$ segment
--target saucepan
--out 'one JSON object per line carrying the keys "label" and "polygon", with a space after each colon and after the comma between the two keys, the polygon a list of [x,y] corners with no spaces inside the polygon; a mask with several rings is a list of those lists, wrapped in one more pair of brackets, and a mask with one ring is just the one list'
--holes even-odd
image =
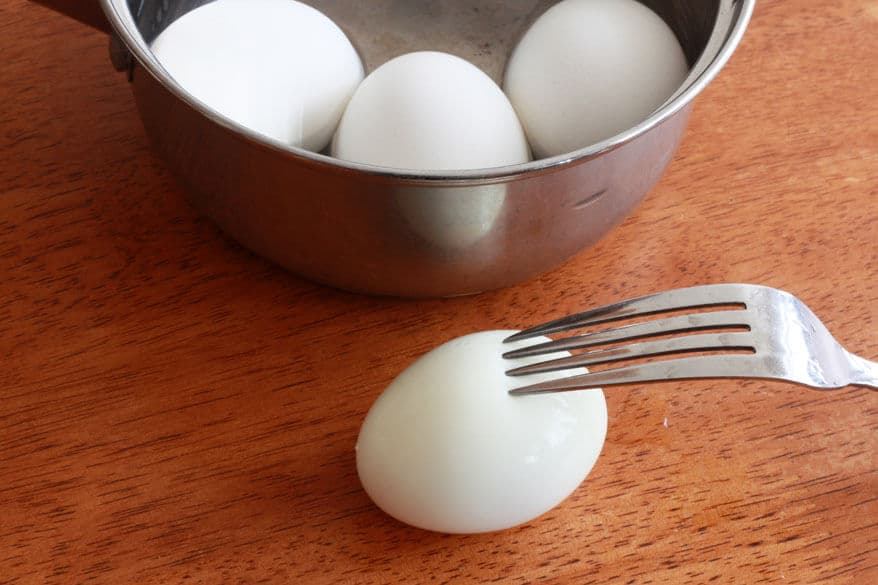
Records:
{"label": "saucepan", "polygon": [[[113,65],[126,73],[146,132],[156,152],[179,180],[193,205],[244,246],[308,279],[355,292],[408,297],[454,296],[509,286],[551,269],[591,245],[622,221],[654,186],[669,164],[682,138],[694,98],[711,82],[736,49],[752,14],[754,0],[641,0],[668,22],[681,43],[691,68],[688,78],[672,98],[641,123],[613,137],[565,155],[507,167],[457,172],[413,172],[345,162],[274,141],[225,118],[197,100],[167,74],[150,50],[150,42],[173,21],[206,0],[36,0],[41,3],[109,33]],[[426,0],[308,1],[344,28],[363,56],[367,72],[391,57],[406,51],[439,49],[468,58],[498,81],[511,48],[532,20],[554,2],[543,0],[486,0],[474,11],[471,2]]]}

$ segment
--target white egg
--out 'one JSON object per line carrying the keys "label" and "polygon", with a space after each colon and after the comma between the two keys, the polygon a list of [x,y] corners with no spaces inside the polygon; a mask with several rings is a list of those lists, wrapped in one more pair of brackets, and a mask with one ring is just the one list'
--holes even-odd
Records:
{"label": "white egg", "polygon": [[640,123],[658,108],[683,83],[688,72],[687,61],[676,36],[663,20],[643,4],[634,0],[564,0],[547,10],[525,34],[515,49],[507,65],[504,87],[523,124],[535,156],[543,158],[567,153],[611,137]]}
{"label": "white egg", "polygon": [[[489,331],[458,338],[429,352],[400,374],[376,400],[362,426],[357,445],[357,466],[362,485],[375,503],[389,515],[417,527],[445,533],[478,533],[508,528],[535,519],[561,502],[576,489],[594,466],[603,445],[607,428],[607,411],[603,392],[598,390],[514,397],[507,392],[522,383],[522,379],[505,376],[506,369],[546,358],[503,360],[502,352],[535,341],[506,344],[502,341],[514,331]],[[529,383],[569,375],[575,371],[528,376]]]}
{"label": "white egg", "polygon": [[189,12],[174,22],[154,40],[151,48],[159,62],[178,83],[196,98],[229,119],[271,138],[313,151],[323,150],[329,143],[347,103],[364,75],[362,61],[342,30],[323,14],[311,7],[293,0],[216,0]]}
{"label": "white egg", "polygon": [[416,52],[394,58],[372,72],[359,87],[347,106],[333,143],[332,154],[339,158],[367,164],[411,170],[459,170],[489,168],[530,161],[530,153],[523,130],[514,110],[503,92],[484,72],[463,59],[441,52]]}

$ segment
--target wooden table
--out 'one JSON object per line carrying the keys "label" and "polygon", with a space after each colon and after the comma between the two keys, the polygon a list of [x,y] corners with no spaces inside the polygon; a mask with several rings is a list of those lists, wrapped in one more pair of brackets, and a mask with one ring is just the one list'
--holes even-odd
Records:
{"label": "wooden table", "polygon": [[474,330],[515,327],[637,294],[704,282],[749,281],[786,288],[805,299],[852,351],[878,358],[878,3],[864,0],[762,0],[740,51],[698,102],[685,143],[665,179],[628,221],[598,245],[547,275],[507,290],[451,300],[402,301],[350,295],[307,283],[240,249],[185,204],[180,189],[149,151],[126,82],[108,64],[106,38],[22,0],[5,0],[0,7],[0,411],[0,583],[461,583],[465,582],[869,584],[878,580],[878,395],[854,388],[826,394],[775,383],[743,382],[668,384],[608,391],[610,429],[602,457],[586,482],[562,506],[524,527],[490,535],[444,536],[405,527],[375,509],[357,482],[353,448],[364,413],[386,384],[413,359],[437,343]]}

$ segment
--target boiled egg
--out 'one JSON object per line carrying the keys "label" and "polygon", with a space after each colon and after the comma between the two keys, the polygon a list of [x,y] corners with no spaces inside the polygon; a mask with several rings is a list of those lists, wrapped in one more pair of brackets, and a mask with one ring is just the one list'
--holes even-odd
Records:
{"label": "boiled egg", "polygon": [[321,151],[328,145],[349,99],[364,76],[363,65],[355,49],[340,28],[318,10],[294,0],[217,0],[190,11],[175,21],[152,42],[151,49],[162,66],[191,95],[225,117],[267,137],[312,151]]}
{"label": "boiled egg", "polygon": [[686,57],[674,33],[659,15],[637,0],[564,0],[548,9],[524,35],[514,50],[507,65],[503,86],[523,124],[535,156],[541,158],[564,154],[612,137],[638,124],[659,108],[684,81],[688,72]]}
{"label": "boiled egg", "polygon": [[388,61],[371,73],[356,90],[344,113],[332,146],[333,156],[350,161],[407,170],[459,170],[491,168],[530,161],[530,151],[521,125],[513,108],[499,86],[482,71],[464,59],[446,53],[426,51],[406,54]]}
{"label": "boiled egg", "polygon": [[[378,398],[366,416],[358,438],[356,456],[359,477],[366,492],[380,509],[399,520],[422,529],[448,533],[476,533],[500,530],[528,522],[558,505],[577,488],[593,467],[602,448],[607,428],[607,408],[602,390],[511,397],[507,391],[522,384],[522,379],[505,376],[506,369],[547,358],[502,359],[503,352],[540,340],[506,344],[502,341],[515,331],[486,331],[455,339],[427,353],[402,372]],[[579,374],[581,370],[528,376],[527,383]]]}

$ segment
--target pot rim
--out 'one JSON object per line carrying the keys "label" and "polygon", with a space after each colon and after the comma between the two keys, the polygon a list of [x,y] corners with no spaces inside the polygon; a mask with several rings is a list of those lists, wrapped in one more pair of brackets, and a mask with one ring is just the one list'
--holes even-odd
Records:
{"label": "pot rim", "polygon": [[[192,95],[173,79],[155,57],[140,33],[125,0],[99,0],[114,31],[137,61],[155,79],[175,96],[213,122],[238,134],[248,140],[299,162],[323,167],[328,170],[354,172],[373,177],[407,181],[454,184],[467,183],[498,182],[566,167],[601,155],[636,139],[673,116],[688,105],[711,83],[728,61],[742,39],[753,13],[756,0],[720,0],[714,28],[701,56],[691,69],[689,76],[678,91],[641,123],[612,137],[568,153],[518,164],[492,168],[455,171],[419,171],[371,165],[344,160],[296,147],[254,131],[220,114]],[[731,18],[731,27],[725,30],[721,29],[724,18]],[[716,54],[709,52],[713,45],[719,45]]]}

